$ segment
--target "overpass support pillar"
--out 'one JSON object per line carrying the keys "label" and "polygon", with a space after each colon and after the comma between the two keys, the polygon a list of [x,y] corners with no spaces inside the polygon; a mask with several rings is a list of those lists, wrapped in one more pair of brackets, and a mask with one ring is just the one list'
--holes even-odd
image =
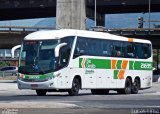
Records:
{"label": "overpass support pillar", "polygon": [[[97,26],[105,26],[105,14],[102,14],[98,12],[96,12],[96,20]],[[93,20],[95,20],[94,13],[95,15],[95,11],[92,9],[88,8],[87,7],[86,12],[87,17]]]}
{"label": "overpass support pillar", "polygon": [[96,15],[98,16],[97,19],[97,26],[105,26],[105,14],[98,14],[100,15]]}
{"label": "overpass support pillar", "polygon": [[59,28],[62,29],[85,29],[86,15],[86,4],[85,0],[57,0],[56,13],[56,28],[59,29]]}

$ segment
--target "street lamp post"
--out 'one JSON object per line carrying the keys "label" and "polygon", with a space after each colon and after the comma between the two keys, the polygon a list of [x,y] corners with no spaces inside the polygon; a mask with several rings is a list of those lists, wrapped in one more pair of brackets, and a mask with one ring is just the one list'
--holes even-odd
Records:
{"label": "street lamp post", "polygon": [[95,16],[94,14],[95,18],[94,16],[95,20],[95,28],[97,25],[96,19],[97,17],[96,13],[97,5],[97,1],[95,0]]}
{"label": "street lamp post", "polygon": [[149,31],[150,29],[150,15],[151,7],[150,6],[151,0],[149,0]]}

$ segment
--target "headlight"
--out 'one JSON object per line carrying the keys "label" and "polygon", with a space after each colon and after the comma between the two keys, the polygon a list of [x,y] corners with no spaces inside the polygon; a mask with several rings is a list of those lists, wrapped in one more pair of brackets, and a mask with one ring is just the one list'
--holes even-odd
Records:
{"label": "headlight", "polygon": [[20,74],[19,72],[18,77],[19,78],[17,79],[22,80],[26,77],[25,76],[24,74]]}

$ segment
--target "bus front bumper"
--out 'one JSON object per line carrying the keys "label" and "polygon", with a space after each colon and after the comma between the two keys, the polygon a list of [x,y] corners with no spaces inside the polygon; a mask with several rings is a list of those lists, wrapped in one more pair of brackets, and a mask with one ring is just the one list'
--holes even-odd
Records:
{"label": "bus front bumper", "polygon": [[49,80],[44,82],[26,82],[22,81],[19,79],[17,79],[18,88],[21,89],[34,89],[32,90],[41,89],[55,89],[55,82],[53,80]]}

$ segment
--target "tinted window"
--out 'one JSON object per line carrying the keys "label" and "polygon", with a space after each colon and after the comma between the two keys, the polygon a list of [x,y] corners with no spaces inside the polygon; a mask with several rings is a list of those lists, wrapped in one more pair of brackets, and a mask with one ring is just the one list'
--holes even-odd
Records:
{"label": "tinted window", "polygon": [[77,41],[74,53],[74,58],[81,55],[97,56],[102,56],[103,54],[103,44],[102,46],[103,41],[101,40],[89,38],[78,37],[77,40]]}
{"label": "tinted window", "polygon": [[113,52],[112,51],[113,55],[111,56],[116,57],[121,57],[122,55],[122,44],[121,46],[122,42],[115,41],[114,44],[114,50],[112,50]]}
{"label": "tinted window", "polygon": [[132,43],[128,42],[127,45],[127,52],[126,57],[129,58],[134,58],[135,56],[134,43]]}
{"label": "tinted window", "polygon": [[151,57],[151,46],[148,44],[143,44],[143,47],[144,59]]}
{"label": "tinted window", "polygon": [[103,40],[102,41],[102,50],[103,48],[102,52],[102,56],[104,56],[111,57],[112,55],[113,50],[114,50],[112,42],[108,40],[109,41]]}
{"label": "tinted window", "polygon": [[121,41],[109,40],[98,39],[88,38],[78,37],[74,53],[74,58],[82,55],[97,56],[114,57],[132,58],[146,59],[147,58],[151,57],[151,45],[149,44],[137,43],[133,43],[125,41]]}
{"label": "tinted window", "polygon": [[151,45],[149,44],[136,43],[135,45],[136,53],[136,58],[145,59],[151,57]]}

